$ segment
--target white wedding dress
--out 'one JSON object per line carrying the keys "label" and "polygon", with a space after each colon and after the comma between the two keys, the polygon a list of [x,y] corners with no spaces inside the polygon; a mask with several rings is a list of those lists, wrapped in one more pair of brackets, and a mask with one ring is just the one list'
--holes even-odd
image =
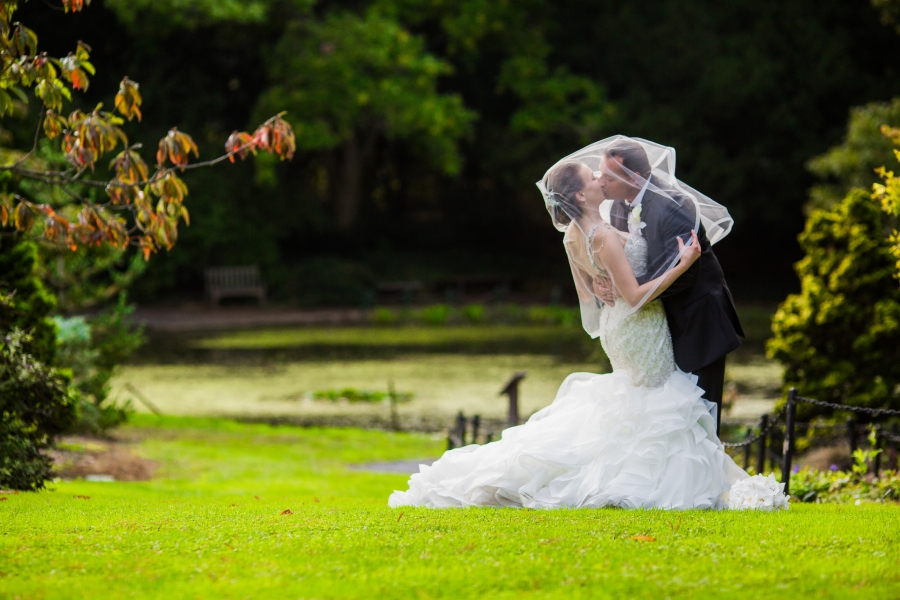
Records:
{"label": "white wedding dress", "polygon": [[[729,491],[736,482],[749,479],[747,474],[733,462],[716,436],[715,405],[703,399],[695,377],[677,370],[664,308],[657,299],[634,313],[622,299],[601,311],[600,339],[614,369],[610,374],[573,373],[564,380],[553,403],[531,416],[525,424],[504,430],[501,440],[484,445],[471,445],[448,451],[431,466],[421,465],[419,473],[411,475],[408,491],[395,491],[388,500],[391,507],[414,505],[430,507],[499,506],[539,508],[576,507],[606,507],[688,509],[729,507]],[[637,277],[646,270],[647,244],[641,236],[630,236],[624,249]],[[755,489],[749,493],[759,505],[787,504],[780,491],[760,492]]]}

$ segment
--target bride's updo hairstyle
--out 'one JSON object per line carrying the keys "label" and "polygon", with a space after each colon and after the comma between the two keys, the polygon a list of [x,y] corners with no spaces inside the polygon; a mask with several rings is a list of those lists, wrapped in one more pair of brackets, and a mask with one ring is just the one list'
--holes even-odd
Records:
{"label": "bride's updo hairstyle", "polygon": [[566,225],[583,214],[583,210],[580,203],[575,196],[579,192],[584,188],[584,183],[581,177],[581,169],[585,166],[579,161],[565,161],[553,167],[544,177],[543,184],[550,194],[552,199],[551,214],[554,220],[561,225]]}

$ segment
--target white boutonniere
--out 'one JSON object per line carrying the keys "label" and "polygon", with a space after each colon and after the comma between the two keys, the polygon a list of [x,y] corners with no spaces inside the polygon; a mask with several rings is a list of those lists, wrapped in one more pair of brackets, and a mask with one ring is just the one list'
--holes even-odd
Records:
{"label": "white boutonniere", "polygon": [[629,215],[628,220],[628,225],[629,233],[633,235],[642,235],[641,230],[646,227],[646,223],[641,221],[641,215],[642,205],[640,204],[634,208]]}

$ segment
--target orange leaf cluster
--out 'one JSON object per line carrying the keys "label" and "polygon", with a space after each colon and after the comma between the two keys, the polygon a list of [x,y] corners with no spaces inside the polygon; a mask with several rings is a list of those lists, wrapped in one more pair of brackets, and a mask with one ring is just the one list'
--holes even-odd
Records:
{"label": "orange leaf cluster", "polygon": [[168,159],[174,165],[178,167],[183,167],[187,165],[189,154],[193,153],[195,157],[199,157],[198,147],[189,134],[180,131],[174,126],[160,142],[156,158],[158,164],[161,168]]}
{"label": "orange leaf cluster", "polygon": [[65,12],[77,12],[82,10],[85,5],[90,5],[91,0],[64,0],[62,1]]}
{"label": "orange leaf cluster", "polygon": [[121,123],[121,119],[110,114],[99,110],[103,105],[99,105],[94,111],[86,114],[78,110],[73,111],[68,120],[69,128],[65,133],[63,148],[69,162],[77,168],[89,167],[93,170],[96,162],[101,155],[113,150],[120,140],[127,145],[127,138],[124,133],[117,125]]}
{"label": "orange leaf cluster", "polygon": [[130,121],[135,117],[141,122],[142,114],[139,107],[142,103],[142,98],[139,92],[139,84],[130,80],[128,77],[125,77],[120,84],[119,90],[115,98],[115,107],[124,117]]}
{"label": "orange leaf cluster", "polygon": [[[12,225],[20,232],[37,235],[75,250],[78,246],[108,244],[121,248],[131,245],[139,246],[146,257],[162,248],[171,249],[177,239],[180,221],[190,224],[189,214],[184,204],[189,189],[175,171],[187,168],[191,153],[199,158],[199,149],[191,136],[173,127],[159,143],[156,170],[152,173],[139,152],[140,145],[130,145],[122,128],[125,120],[142,119],[140,85],[126,77],[121,82],[115,98],[115,114],[102,111],[102,104],[89,112],[75,110],[66,116],[62,113],[65,100],[72,101],[71,90],[87,90],[95,70],[90,61],[90,47],[80,41],[75,51],[60,59],[38,52],[38,39],[35,33],[20,23],[10,23],[18,2],[0,0],[0,117],[13,111],[16,96],[23,103],[29,101],[25,89],[32,88],[45,110],[41,125],[44,134],[50,141],[61,137],[61,149],[74,169],[37,171],[23,159],[7,168],[13,175],[63,188],[76,203],[36,204],[24,198],[0,192],[0,225]],[[223,157],[189,166],[210,166],[225,158],[244,157],[261,149],[289,160],[296,150],[294,133],[281,114],[268,120],[251,134],[237,131],[226,142],[227,154]],[[108,182],[83,182],[92,186],[105,186],[111,206],[95,204],[94,200],[78,197],[68,186],[78,184],[87,169],[93,170],[104,155],[115,151],[121,141],[122,149],[109,163],[114,175]],[[61,0],[65,12],[77,12],[90,4],[90,0]]]}

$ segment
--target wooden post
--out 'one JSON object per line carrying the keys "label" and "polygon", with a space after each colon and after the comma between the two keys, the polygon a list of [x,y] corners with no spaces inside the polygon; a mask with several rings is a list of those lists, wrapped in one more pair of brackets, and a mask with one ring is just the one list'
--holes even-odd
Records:
{"label": "wooden post", "polygon": [[455,447],[452,433],[448,431],[448,434],[446,439],[447,441],[447,450],[453,450]]}
{"label": "wooden post", "polygon": [[476,444],[478,438],[480,423],[480,415],[475,414],[472,419],[472,434],[471,443]]}
{"label": "wooden post", "polygon": [[[751,448],[752,444],[748,444],[743,447],[743,467],[745,471],[749,468],[750,462]],[[749,438],[752,433],[752,428],[747,427],[745,431],[745,438]]]}
{"label": "wooden post", "polygon": [[[877,478],[879,475],[881,463],[881,452],[878,452],[874,457],[873,462],[873,466],[874,476]],[[872,450],[878,451],[881,444],[881,432],[880,428],[876,427],[875,439],[875,443]]]}
{"label": "wooden post", "polygon": [[[767,448],[767,434],[763,433],[758,441],[757,458],[757,474],[763,474],[765,467],[765,463]],[[759,426],[762,433],[768,426],[768,414],[763,414],[760,418]]]}
{"label": "wooden post", "polygon": [[508,395],[509,400],[508,423],[510,427],[519,425],[518,396],[519,382],[527,376],[527,371],[520,371],[515,373],[500,392],[500,395]]}
{"label": "wooden post", "polygon": [[389,391],[390,413],[391,427],[393,431],[400,431],[399,416],[397,410],[397,400],[393,381],[389,379],[388,386]]}
{"label": "wooden post", "polygon": [[796,411],[796,400],[797,392],[796,388],[791,388],[789,392],[787,402],[785,435],[783,445],[782,480],[784,484],[784,493],[789,495],[789,490],[792,462],[792,454],[794,446],[794,426]]}
{"label": "wooden post", "polygon": [[897,461],[898,455],[896,439],[898,435],[898,423],[892,423],[890,431],[891,436],[888,441],[888,456],[889,460],[888,467],[890,469],[897,469],[898,465]]}
{"label": "wooden post", "polygon": [[847,423],[848,437],[851,457],[854,452],[857,448],[856,442],[857,440],[856,425],[856,421],[852,418],[848,418]]}
{"label": "wooden post", "polygon": [[488,431],[487,435],[486,436],[486,443],[492,443],[493,439],[493,431]]}
{"label": "wooden post", "polygon": [[465,446],[466,419],[463,412],[461,411],[457,414],[456,425],[456,442],[461,446]]}

